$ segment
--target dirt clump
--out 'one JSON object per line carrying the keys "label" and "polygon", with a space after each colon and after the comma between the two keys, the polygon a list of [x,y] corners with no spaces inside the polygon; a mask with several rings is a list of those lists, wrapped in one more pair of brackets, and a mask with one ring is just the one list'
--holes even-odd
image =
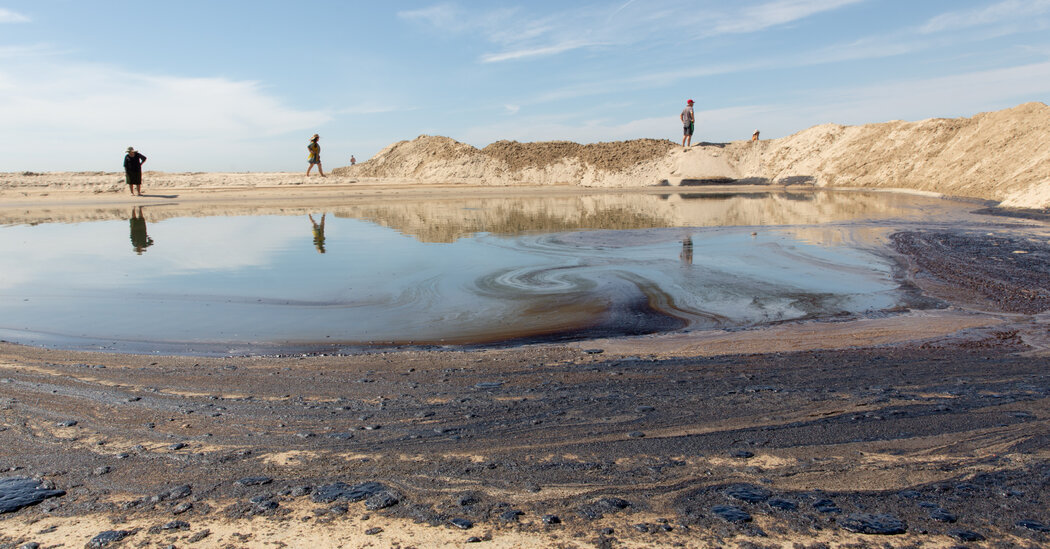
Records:
{"label": "dirt clump", "polygon": [[668,140],[646,139],[637,140],[582,144],[566,141],[556,141],[525,143],[514,141],[498,141],[485,147],[481,152],[490,157],[503,162],[512,170],[519,170],[527,168],[544,168],[563,160],[574,159],[599,169],[608,171],[621,170],[642,163],[652,161],[667,154],[676,144]]}

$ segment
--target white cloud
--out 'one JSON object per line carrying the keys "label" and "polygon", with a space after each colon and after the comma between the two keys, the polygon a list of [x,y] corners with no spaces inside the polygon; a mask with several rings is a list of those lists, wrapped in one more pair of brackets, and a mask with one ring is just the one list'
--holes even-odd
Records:
{"label": "white cloud", "polygon": [[864,0],[779,0],[752,7],[745,7],[735,14],[720,21],[714,29],[714,34],[754,32],[772,27],[797,21],[816,14],[837,9]]}
{"label": "white cloud", "polygon": [[31,22],[29,18],[23,15],[4,8],[0,8],[0,23],[24,23]]}
{"label": "white cloud", "polygon": [[34,57],[57,56],[68,52],[59,51],[48,45],[44,44],[38,44],[34,45],[0,46],[0,60],[5,59],[19,59],[29,57]]}
{"label": "white cloud", "polygon": [[532,57],[548,56],[566,52],[572,50],[590,47],[600,45],[597,43],[582,41],[571,41],[563,43],[540,47],[523,49],[482,55],[480,60],[484,63],[489,63],[522,59]]}
{"label": "white cloud", "polygon": [[927,34],[941,32],[962,30],[975,27],[991,25],[1011,21],[1023,21],[1034,16],[1047,14],[1050,10],[1050,0],[1006,0],[995,4],[981,8],[945,13],[932,18],[920,28],[920,32]]}
{"label": "white cloud", "polygon": [[626,46],[634,44],[675,43],[706,38],[719,34],[755,32],[789,23],[866,0],[777,0],[756,5],[733,5],[702,10],[666,0],[656,0],[643,3],[629,1],[616,6],[571,7],[558,12],[535,15],[516,9],[498,9],[486,12],[469,11],[452,4],[441,4],[422,9],[399,12],[400,18],[425,22],[438,31],[454,35],[476,34],[501,50],[482,54],[478,61],[485,63],[515,61],[556,55],[581,49],[610,46]]}
{"label": "white cloud", "polygon": [[[100,160],[133,143],[136,147],[163,146],[167,160],[202,169],[233,169],[244,155],[259,157],[264,141],[274,141],[291,132],[311,131],[332,118],[329,112],[293,108],[267,92],[262,83],[214,77],[186,77],[143,74],[108,65],[69,63],[46,55],[0,62],[0,119],[5,127],[0,139],[0,171],[31,169],[98,169]],[[173,165],[162,161],[154,169]]]}
{"label": "white cloud", "polygon": [[513,115],[517,114],[520,110],[520,105],[508,105],[504,105],[508,115]]}
{"label": "white cloud", "polygon": [[211,132],[230,133],[249,132],[254,135],[271,135],[309,127],[325,121],[328,115],[315,111],[300,111],[285,106],[278,100],[265,94],[260,83],[219,78],[196,78],[144,75],[102,65],[80,65],[42,66],[34,64],[32,74],[16,69],[0,68],[0,79],[8,84],[0,94],[0,115],[11,128],[57,128],[95,132],[139,130],[203,133]]}
{"label": "white cloud", "polygon": [[415,110],[419,107],[393,105],[384,103],[370,102],[366,102],[360,104],[336,110],[333,114],[346,115],[363,115],[382,114],[394,112],[406,112]]}
{"label": "white cloud", "polygon": [[409,19],[416,19],[423,20],[440,29],[451,31],[459,31],[465,28],[466,25],[455,7],[449,4],[440,4],[431,7],[414,10],[404,10],[397,13],[398,17]]}

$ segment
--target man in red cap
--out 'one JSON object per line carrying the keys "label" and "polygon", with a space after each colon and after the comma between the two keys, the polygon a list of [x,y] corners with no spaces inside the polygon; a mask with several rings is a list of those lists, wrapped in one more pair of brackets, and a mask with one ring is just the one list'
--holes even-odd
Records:
{"label": "man in red cap", "polygon": [[691,138],[694,132],[694,127],[695,119],[693,107],[694,101],[690,98],[687,102],[687,107],[682,112],[680,116],[683,124],[683,147],[687,147],[691,146]]}

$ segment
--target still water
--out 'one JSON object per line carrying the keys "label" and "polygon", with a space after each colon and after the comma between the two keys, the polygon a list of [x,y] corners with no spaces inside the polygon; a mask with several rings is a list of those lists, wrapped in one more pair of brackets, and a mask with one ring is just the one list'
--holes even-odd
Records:
{"label": "still water", "polygon": [[4,219],[0,231],[0,339],[29,344],[74,349],[201,354],[351,351],[375,346],[508,343],[712,328],[737,328],[787,320],[875,312],[908,305],[882,243],[894,226],[956,216],[964,207],[944,200],[879,193],[795,193],[599,195],[538,198],[482,198],[416,202],[390,200],[290,207],[229,205],[204,208],[175,203],[81,211],[42,219]]}

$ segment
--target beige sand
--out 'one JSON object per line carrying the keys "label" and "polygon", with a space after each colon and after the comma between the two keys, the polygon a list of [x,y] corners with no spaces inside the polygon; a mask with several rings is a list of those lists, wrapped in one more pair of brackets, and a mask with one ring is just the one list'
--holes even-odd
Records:
{"label": "beige sand", "polygon": [[563,142],[539,143],[498,142],[480,150],[445,137],[425,136],[391,145],[366,162],[350,168],[337,168],[334,174],[385,179],[501,185],[523,184],[570,184],[599,187],[629,187],[724,179],[791,184],[811,184],[824,187],[858,187],[884,189],[907,189],[995,201],[1012,208],[1044,208],[1050,205],[1050,108],[1041,103],[1026,103],[1015,108],[958,119],[932,119],[916,122],[891,122],[858,126],[820,125],[781,139],[698,145],[687,150],[669,141],[639,140],[588,145]]}
{"label": "beige sand", "polygon": [[[369,160],[352,167],[336,168],[328,178],[284,173],[145,173],[147,195],[174,189],[193,189],[203,192],[238,189],[349,187],[468,184],[489,186],[554,185],[621,188],[689,184],[694,181],[717,180],[788,185],[907,190],[995,201],[1004,207],[1038,209],[1050,207],[1050,108],[1041,103],[1027,103],[1014,108],[957,119],[932,119],[915,122],[896,121],[858,126],[820,125],[781,139],[698,145],[686,150],[670,141],[647,139],[585,145],[567,142],[523,143],[502,141],[480,149],[440,136],[424,136],[390,145]],[[0,173],[0,196],[5,202],[67,196],[69,192],[96,194],[103,200],[126,192],[122,173],[87,172],[27,174]]]}

